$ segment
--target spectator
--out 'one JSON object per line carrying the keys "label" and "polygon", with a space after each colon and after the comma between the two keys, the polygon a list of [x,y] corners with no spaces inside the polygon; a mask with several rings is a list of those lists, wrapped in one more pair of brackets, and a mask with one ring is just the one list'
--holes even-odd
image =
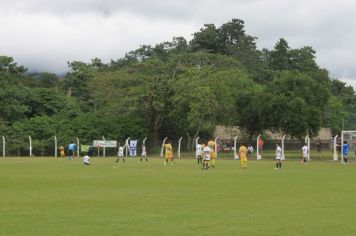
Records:
{"label": "spectator", "polygon": [[263,154],[263,150],[264,142],[261,137],[260,137],[258,141],[259,154],[262,155]]}

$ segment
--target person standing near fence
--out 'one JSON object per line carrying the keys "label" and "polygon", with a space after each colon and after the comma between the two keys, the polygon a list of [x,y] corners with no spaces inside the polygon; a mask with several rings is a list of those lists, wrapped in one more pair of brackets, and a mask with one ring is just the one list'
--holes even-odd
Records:
{"label": "person standing near fence", "polygon": [[279,170],[281,169],[282,150],[278,142],[276,145],[276,168],[274,169]]}
{"label": "person standing near fence", "polygon": [[208,143],[208,145],[210,149],[210,154],[211,166],[214,167],[215,167],[215,162],[216,158],[215,147],[216,144],[214,140],[212,138]]}
{"label": "person standing near fence", "polygon": [[203,168],[202,169],[208,170],[209,164],[211,157],[211,150],[209,146],[210,145],[205,144],[205,146],[203,150],[204,160],[203,164]]}
{"label": "person standing near fence", "polygon": [[176,164],[174,163],[173,154],[173,148],[170,140],[169,139],[165,145],[164,143],[165,157],[164,166],[166,166],[166,163],[167,165],[170,160],[171,164],[172,165]]}
{"label": "person standing near fence", "polygon": [[306,143],[304,143],[304,144],[301,150],[302,150],[303,159],[302,160],[302,164],[303,164],[307,165],[307,161],[309,150],[309,149]]}
{"label": "person standing near fence", "polygon": [[263,150],[264,142],[262,138],[260,137],[258,141],[259,154],[262,155],[263,154]]}
{"label": "person standing near fence", "polygon": [[203,151],[202,146],[199,142],[196,146],[196,154],[197,162],[198,164],[202,163],[202,149]]}
{"label": "person standing near fence", "polygon": [[343,150],[342,148],[343,153],[344,163],[347,163],[348,159],[349,146],[348,145],[347,141],[344,141],[343,146]]}
{"label": "person standing near fence", "polygon": [[124,146],[123,146],[120,144],[119,143],[118,156],[116,162],[118,163],[120,159],[120,157],[122,157],[123,163],[123,165],[125,165],[124,150]]}
{"label": "person standing near fence", "polygon": [[73,156],[75,151],[77,147],[78,146],[74,143],[70,143],[68,146],[68,158],[69,160],[73,160]]}
{"label": "person standing near fence", "polygon": [[63,145],[59,147],[60,155],[60,157],[65,157],[65,149]]}
{"label": "person standing near fence", "polygon": [[239,155],[242,168],[245,169],[247,168],[247,153],[248,151],[245,145],[242,143],[239,149]]}
{"label": "person standing near fence", "polygon": [[142,150],[141,157],[139,162],[143,162],[142,161],[144,157],[146,161],[146,163],[148,163],[147,152],[146,153],[146,148],[144,144],[142,144]]}

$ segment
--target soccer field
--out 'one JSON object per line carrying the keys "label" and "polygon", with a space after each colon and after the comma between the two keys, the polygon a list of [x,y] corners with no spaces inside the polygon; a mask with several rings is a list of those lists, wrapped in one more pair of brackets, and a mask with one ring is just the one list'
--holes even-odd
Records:
{"label": "soccer field", "polygon": [[274,162],[269,160],[257,161],[249,161],[249,169],[241,170],[239,161],[227,160],[218,160],[215,168],[203,171],[193,159],[177,161],[175,166],[163,166],[163,159],[151,158],[149,164],[128,158],[125,166],[114,163],[114,158],[91,158],[92,166],[83,166],[80,159],[70,161],[59,158],[0,158],[0,235],[167,235],[344,235],[356,235],[356,213],[354,209],[356,205],[356,165],[352,163],[345,165],[329,161],[321,162],[313,161],[307,166],[302,166],[299,161],[284,161],[281,171],[274,170]]}

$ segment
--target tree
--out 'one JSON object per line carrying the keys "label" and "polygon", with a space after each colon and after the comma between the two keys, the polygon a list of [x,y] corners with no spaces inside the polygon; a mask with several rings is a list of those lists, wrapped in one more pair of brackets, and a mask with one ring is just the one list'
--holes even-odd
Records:
{"label": "tree", "polygon": [[289,52],[290,49],[288,43],[285,39],[281,38],[276,44],[273,51],[270,52],[269,60],[270,59],[269,65],[271,69],[276,70],[289,70],[291,67],[291,60]]}
{"label": "tree", "polygon": [[327,89],[315,81],[307,75],[297,72],[289,72],[285,71],[277,74],[271,83],[268,84],[266,88],[270,94],[262,111],[262,115],[267,118],[270,128],[300,139],[308,133],[311,137],[317,135],[322,123],[322,117],[325,105],[328,103],[329,95]]}
{"label": "tree", "polygon": [[203,28],[200,29],[200,31],[193,34],[193,38],[190,42],[190,46],[193,52],[199,51],[201,50],[206,51],[212,53],[220,53],[225,51],[226,49],[226,44],[223,39],[219,33],[219,29],[213,24],[205,24]]}
{"label": "tree", "polygon": [[13,58],[12,57],[4,56],[0,56],[0,72],[1,78],[5,73],[16,74],[22,74],[26,72],[27,70],[28,69],[23,66],[18,66],[17,63],[13,62]]}
{"label": "tree", "polygon": [[93,104],[91,96],[89,91],[87,87],[87,83],[92,77],[91,73],[95,70],[95,65],[93,68],[92,66],[82,62],[75,61],[73,62],[68,62],[68,66],[70,67],[71,71],[65,76],[64,85],[65,90],[67,90],[67,96],[73,96],[81,103],[81,108],[85,111],[89,111],[93,108]]}

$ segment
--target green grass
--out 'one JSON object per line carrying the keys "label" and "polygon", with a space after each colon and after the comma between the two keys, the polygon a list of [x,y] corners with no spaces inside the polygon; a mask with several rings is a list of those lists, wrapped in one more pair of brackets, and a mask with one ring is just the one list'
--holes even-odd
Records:
{"label": "green grass", "polygon": [[274,162],[268,160],[250,161],[248,170],[241,170],[239,161],[227,160],[218,160],[216,168],[203,171],[193,159],[178,160],[175,166],[163,166],[163,160],[153,157],[148,165],[139,162],[135,159],[128,159],[125,167],[114,163],[114,158],[91,158],[92,165],[84,167],[80,160],[69,161],[64,159],[44,158],[0,158],[0,235],[155,235],[347,235],[356,235],[356,214],[353,208],[356,204],[356,165],[313,161],[307,166],[303,166],[297,161],[284,161],[281,171],[274,171]]}
{"label": "green grass", "polygon": [[[324,150],[320,153],[317,153],[317,151],[311,151],[310,156],[312,160],[333,160],[333,152],[332,152]],[[301,160],[302,156],[302,151],[300,150],[286,150],[285,153],[286,158],[290,160]],[[263,153],[263,159],[269,159],[274,160],[275,158],[275,150],[265,150]],[[224,158],[230,159],[233,158],[234,153],[232,152],[234,151],[231,151],[227,153],[221,152],[218,153],[219,157]],[[256,158],[256,150],[251,156],[251,158]],[[354,157],[354,154],[351,150],[350,155],[350,157]],[[186,156],[190,156],[192,155],[187,153],[182,154]]]}

